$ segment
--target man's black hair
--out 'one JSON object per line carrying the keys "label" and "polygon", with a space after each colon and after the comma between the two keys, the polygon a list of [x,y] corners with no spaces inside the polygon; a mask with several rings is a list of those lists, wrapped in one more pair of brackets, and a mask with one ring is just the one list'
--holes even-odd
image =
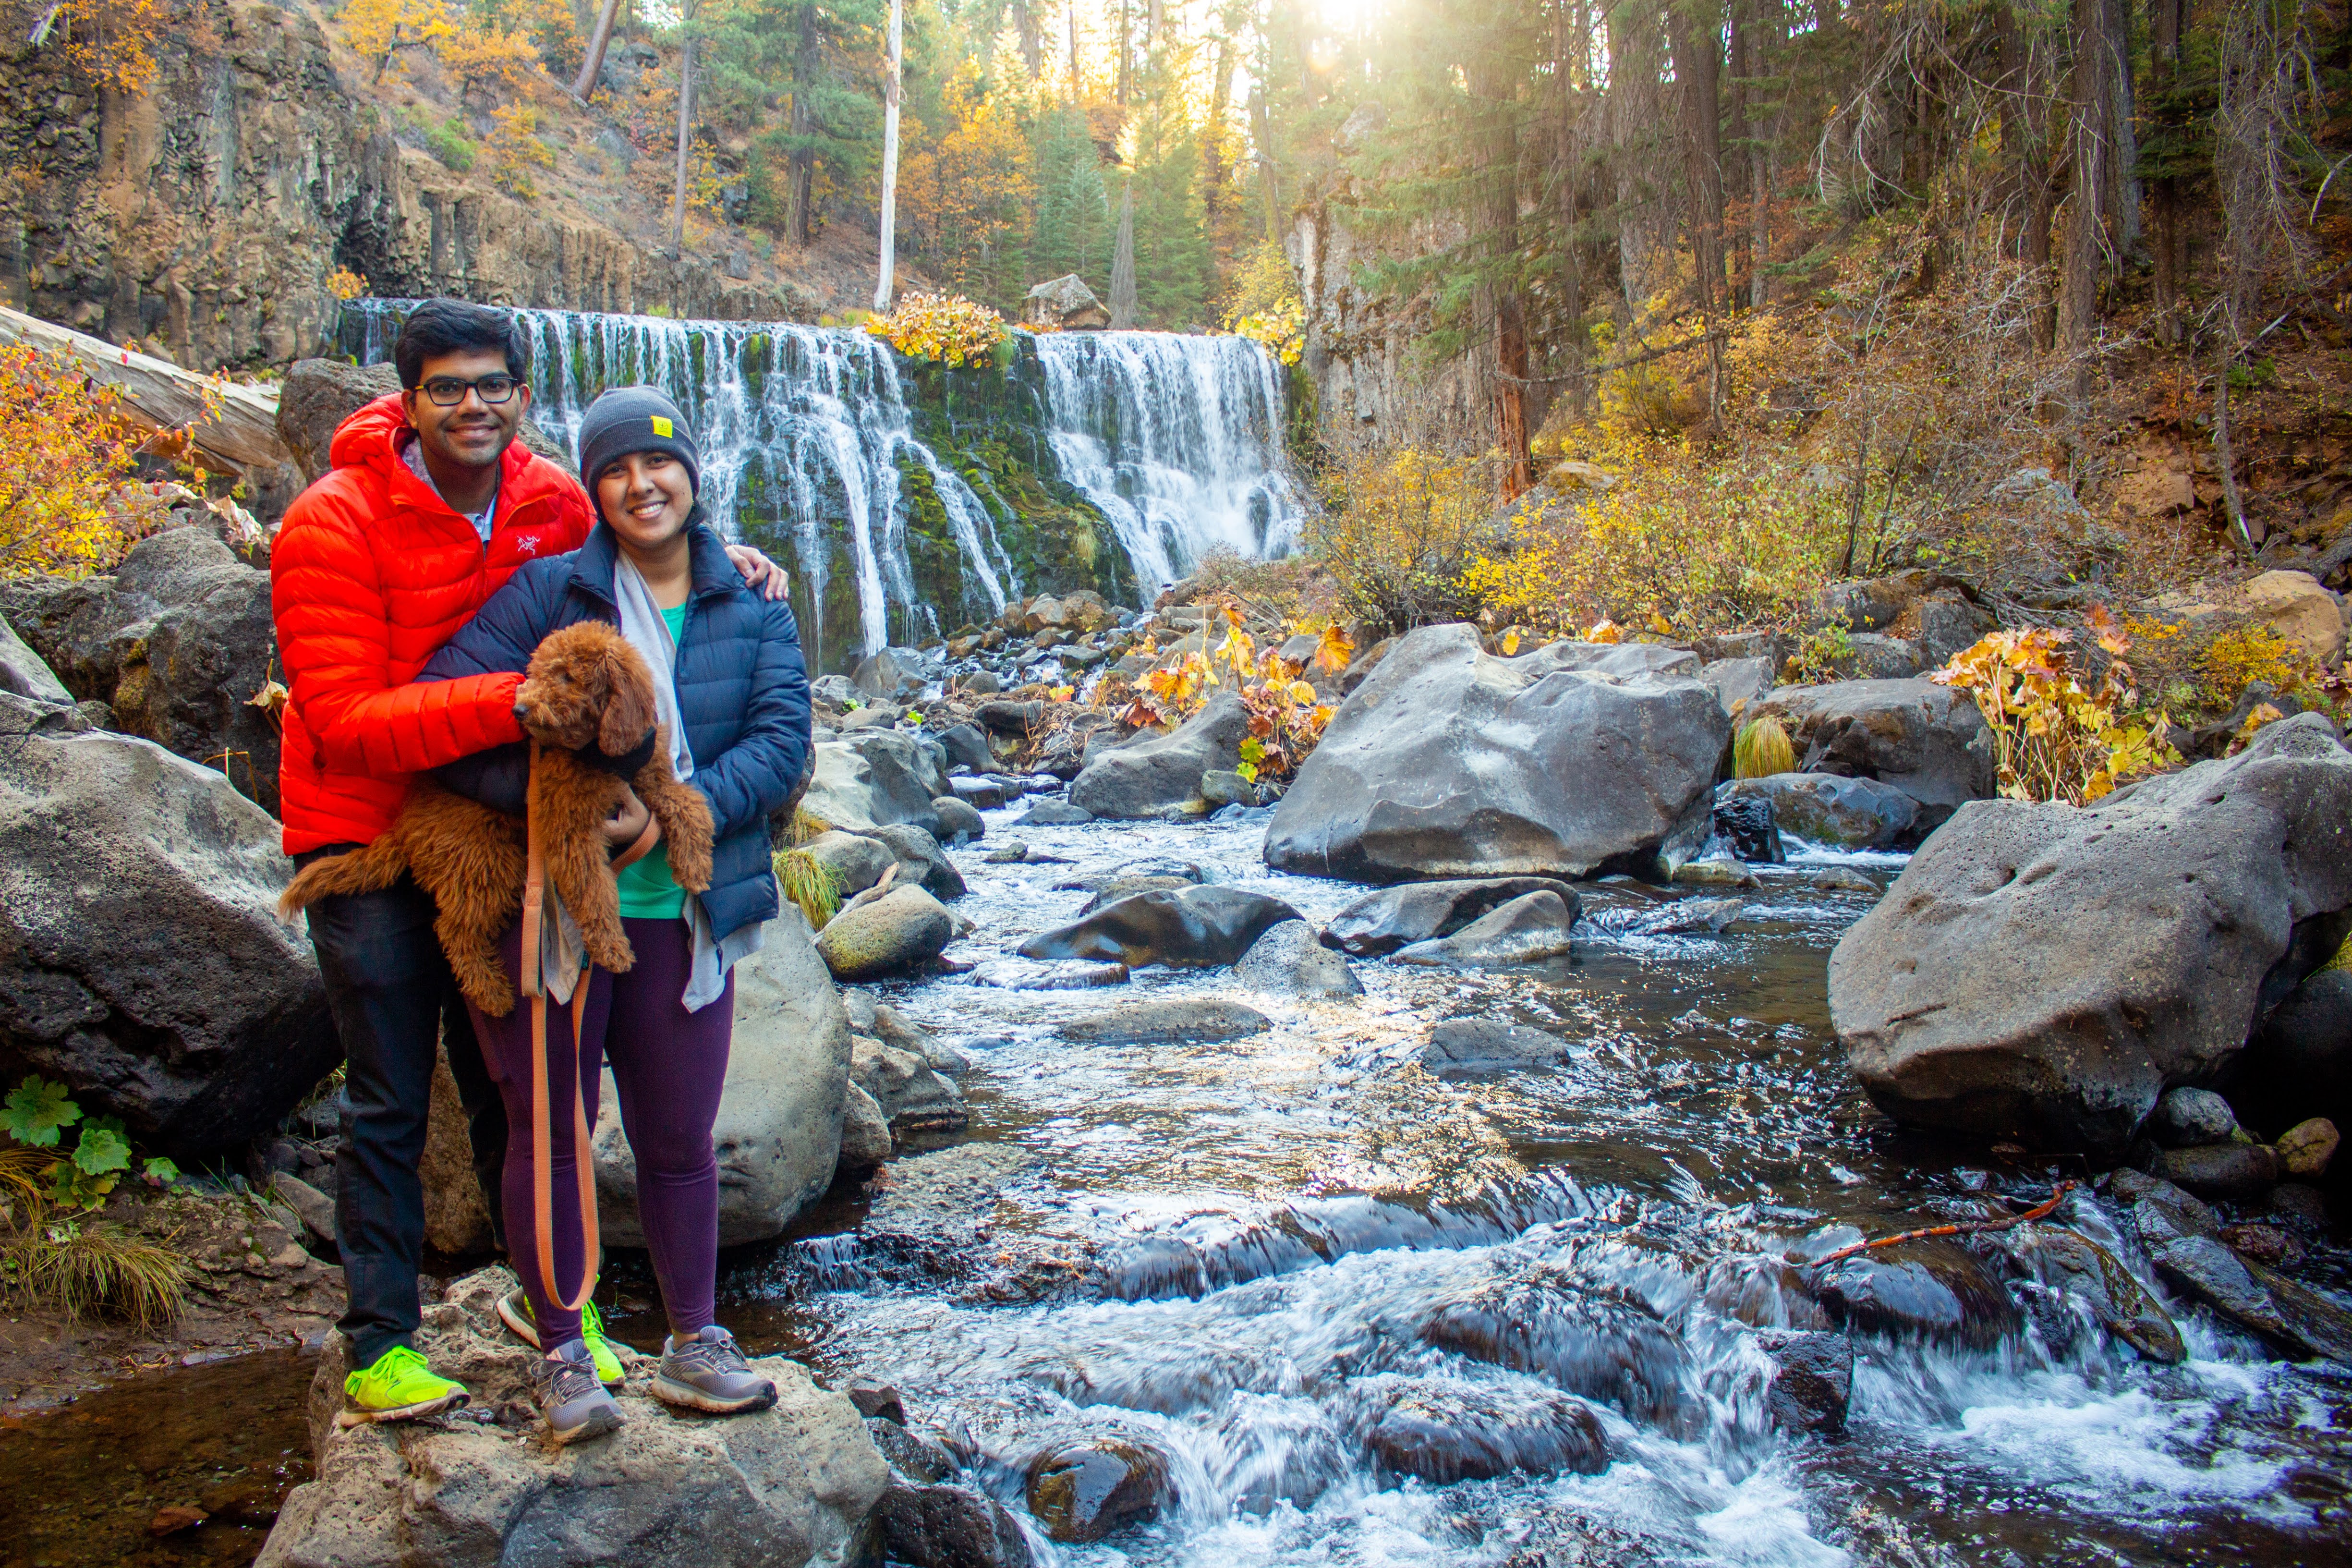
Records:
{"label": "man's black hair", "polygon": [[509,374],[520,380],[528,377],[530,363],[529,344],[514,316],[506,310],[456,300],[437,299],[425,301],[408,315],[394,343],[394,357],[403,389],[416,389],[423,378],[423,366],[429,358],[476,350],[503,350]]}

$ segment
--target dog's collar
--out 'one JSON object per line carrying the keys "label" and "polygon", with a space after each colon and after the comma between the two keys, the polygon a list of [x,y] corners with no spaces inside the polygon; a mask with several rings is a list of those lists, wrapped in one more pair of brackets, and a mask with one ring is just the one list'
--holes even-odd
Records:
{"label": "dog's collar", "polygon": [[604,752],[597,742],[579,749],[576,754],[584,764],[625,778],[632,777],[652,760],[658,733],[657,730],[648,730],[636,745],[625,753],[614,754]]}

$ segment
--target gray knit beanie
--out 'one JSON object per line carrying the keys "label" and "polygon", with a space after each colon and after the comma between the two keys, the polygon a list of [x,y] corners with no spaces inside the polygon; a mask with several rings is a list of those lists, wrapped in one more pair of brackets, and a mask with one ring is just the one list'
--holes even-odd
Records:
{"label": "gray knit beanie", "polygon": [[685,465],[698,499],[700,480],[700,458],[692,430],[677,406],[662,392],[648,386],[611,387],[599,395],[585,413],[576,437],[583,484],[593,492],[601,473],[611,465],[633,454],[657,451],[670,455]]}

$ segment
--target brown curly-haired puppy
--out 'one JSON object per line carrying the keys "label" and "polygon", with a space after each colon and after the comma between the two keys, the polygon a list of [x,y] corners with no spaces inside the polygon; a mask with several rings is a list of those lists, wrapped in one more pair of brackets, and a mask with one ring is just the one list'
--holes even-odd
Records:
{"label": "brown curly-haired puppy", "polygon": [[[515,705],[520,726],[540,745],[529,784],[529,808],[540,824],[546,877],[582,931],[590,960],[616,973],[632,968],[635,955],[620,926],[615,883],[601,826],[617,809],[625,780],[658,822],[674,879],[690,893],[708,889],[714,827],[706,801],[671,770],[667,735],[658,728],[652,677],[642,658],[610,624],[588,620],[550,634],[535,650]],[[464,994],[488,1016],[510,1013],[516,994],[497,952],[497,941],[520,910],[526,877],[526,822],[456,795],[420,777],[393,827],[361,850],[316,862],[295,878],[278,901],[284,919],[321,897],[380,890],[410,872],[438,906],[436,930]]]}

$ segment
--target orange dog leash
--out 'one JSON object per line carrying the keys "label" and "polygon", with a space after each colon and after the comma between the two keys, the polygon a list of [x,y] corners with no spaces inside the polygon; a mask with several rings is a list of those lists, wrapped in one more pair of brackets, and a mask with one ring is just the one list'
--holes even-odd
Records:
{"label": "orange dog leash", "polygon": [[[546,1021],[547,1004],[540,962],[546,879],[540,818],[526,804],[526,879],[522,911],[520,990],[531,1000],[533,1185],[538,1268],[542,1289],[551,1304],[567,1312],[578,1311],[593,1295],[601,1249],[591,1131],[585,1114],[581,1050],[593,963],[583,963],[571,1000],[573,1138],[583,1247],[582,1280],[570,1295],[557,1288],[553,1258],[550,1087]],[[641,835],[614,863],[615,872],[646,856],[659,839],[658,821],[650,818]],[[541,748],[535,740],[530,750],[531,773],[538,773]]]}

